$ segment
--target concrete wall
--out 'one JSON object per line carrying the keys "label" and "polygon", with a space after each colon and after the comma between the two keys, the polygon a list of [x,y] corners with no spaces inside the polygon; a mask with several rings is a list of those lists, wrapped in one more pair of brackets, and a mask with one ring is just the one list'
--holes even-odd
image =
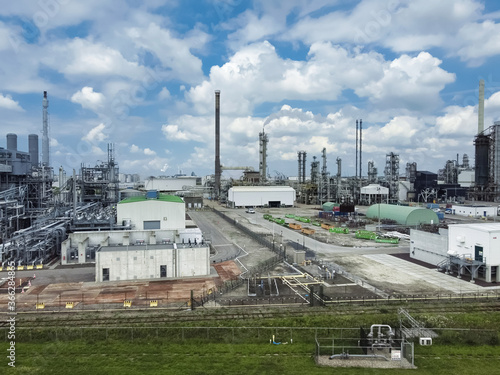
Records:
{"label": "concrete wall", "polygon": [[447,252],[448,250],[448,235],[445,230],[440,233],[442,234],[435,234],[412,229],[410,231],[410,257],[433,265],[437,265],[440,262],[448,258]]}
{"label": "concrete wall", "polygon": [[465,255],[469,254],[475,259],[475,246],[479,246],[483,247],[483,255],[486,259],[485,263],[489,266],[500,266],[500,224],[491,224],[472,224],[464,225],[460,224],[454,225],[449,225],[449,250],[455,252],[460,255]]}
{"label": "concrete wall", "polygon": [[163,230],[185,228],[185,207],[184,203],[171,202],[167,202],[159,200],[147,200],[145,201],[117,204],[117,223],[121,223],[125,220],[131,220],[134,229],[139,230],[144,230],[144,221],[160,221],[160,229]]}
{"label": "concrete wall", "polygon": [[144,279],[151,279],[160,278],[160,270],[162,265],[165,265],[167,270],[166,278],[177,278],[191,276],[206,276],[210,275],[209,253],[209,247],[205,245],[192,247],[179,245],[158,245],[146,247],[147,246],[123,247],[123,249],[115,247],[103,247],[96,255],[96,282],[103,282],[103,268],[109,268],[109,281]]}

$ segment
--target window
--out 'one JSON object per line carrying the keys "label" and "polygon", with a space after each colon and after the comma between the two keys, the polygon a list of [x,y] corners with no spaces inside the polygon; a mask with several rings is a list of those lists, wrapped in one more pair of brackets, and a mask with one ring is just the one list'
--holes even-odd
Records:
{"label": "window", "polygon": [[102,277],[103,281],[109,281],[109,268],[103,268],[102,271]]}
{"label": "window", "polygon": [[159,220],[157,221],[145,221],[143,222],[143,226],[144,230],[147,230],[160,229],[160,222]]}
{"label": "window", "polygon": [[160,265],[160,277],[166,277],[167,275],[167,266],[165,265]]}

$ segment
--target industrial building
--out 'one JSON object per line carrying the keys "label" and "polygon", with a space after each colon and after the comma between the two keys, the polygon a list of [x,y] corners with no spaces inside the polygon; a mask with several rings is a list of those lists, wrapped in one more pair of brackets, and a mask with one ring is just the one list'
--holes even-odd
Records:
{"label": "industrial building", "polygon": [[415,207],[402,206],[383,204],[375,204],[368,208],[366,216],[372,219],[387,219],[395,221],[397,224],[407,226],[415,226],[423,224],[438,224],[439,220],[437,215],[433,210]]}
{"label": "industrial building", "polygon": [[150,191],[140,196],[130,197],[122,201],[117,204],[117,223],[121,223],[124,225],[131,225],[131,228],[137,230],[157,230],[180,229],[185,228],[185,208],[184,201],[179,197],[171,195],[161,194],[156,191]]}
{"label": "industrial building", "polygon": [[483,224],[457,224],[449,225],[448,230],[440,229],[439,234],[415,230],[411,230],[410,257],[434,265],[448,273],[452,273],[459,277],[466,275],[470,277],[472,282],[475,278],[481,278],[488,282],[500,282],[500,223],[487,223]]}
{"label": "industrial building", "polygon": [[156,190],[160,192],[167,193],[174,193],[185,190],[190,190],[192,187],[201,186],[201,177],[191,176],[178,176],[174,177],[150,177],[144,180],[144,190]]}
{"label": "industrial building", "polygon": [[491,217],[495,218],[498,214],[498,206],[474,205],[452,205],[452,214],[477,218],[482,217],[482,218]]}
{"label": "industrial building", "polygon": [[389,194],[389,189],[380,185],[376,184],[371,184],[361,188],[361,201],[365,202],[369,205],[374,203],[378,203],[387,202]]}
{"label": "industrial building", "polygon": [[286,186],[233,186],[228,193],[228,206],[233,208],[240,207],[293,207],[296,199],[295,191],[292,187]]}
{"label": "industrial building", "polygon": [[122,246],[104,246],[96,251],[96,282],[126,280],[188,277],[193,276],[210,276],[210,266],[209,259],[210,251],[208,245],[200,243],[184,244],[165,244]]}

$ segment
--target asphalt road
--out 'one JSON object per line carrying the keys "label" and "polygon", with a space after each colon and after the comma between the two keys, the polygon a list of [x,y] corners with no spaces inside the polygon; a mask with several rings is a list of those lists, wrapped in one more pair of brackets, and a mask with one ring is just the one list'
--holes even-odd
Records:
{"label": "asphalt road", "polygon": [[201,230],[206,240],[211,242],[212,246],[216,250],[216,254],[210,258],[211,263],[216,263],[230,259],[234,259],[241,254],[241,249],[225,237],[223,233],[220,232],[220,222],[225,220],[215,214],[208,212],[200,212],[190,211],[189,215],[191,218]]}
{"label": "asphalt road", "polygon": [[388,247],[379,247],[375,246],[371,247],[346,247],[320,242],[291,229],[281,226],[264,219],[262,213],[250,214],[246,213],[244,209],[235,209],[231,212],[236,212],[241,216],[246,218],[253,224],[255,224],[267,229],[272,234],[274,234],[275,239],[279,242],[282,235],[284,241],[286,240],[297,243],[301,246],[304,244],[305,246],[319,254],[324,254],[328,256],[339,254],[361,255],[368,254],[384,254],[408,252],[409,250],[409,246]]}

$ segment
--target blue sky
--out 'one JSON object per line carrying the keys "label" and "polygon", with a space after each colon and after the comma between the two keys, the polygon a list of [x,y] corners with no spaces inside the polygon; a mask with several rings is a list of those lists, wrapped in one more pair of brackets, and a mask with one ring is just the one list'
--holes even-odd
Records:
{"label": "blue sky", "polygon": [[[107,144],[113,142],[121,172],[155,176],[194,172],[200,176],[214,173],[214,90],[221,90],[221,163],[226,166],[252,166],[258,170],[258,134],[264,127],[269,136],[268,169],[271,176],[277,171],[291,177],[297,175],[297,151],[306,150],[308,164],[326,147],[329,173],[336,174],[335,158],[342,158],[342,175],[355,175],[355,119],[363,119],[363,172],[371,159],[383,175],[386,153],[399,153],[402,173],[407,162],[416,162],[419,170],[438,171],[449,160],[465,153],[474,161],[473,138],[477,130],[477,104],[479,79],[485,79],[485,128],[500,119],[500,4],[496,1],[460,0],[291,0],[287,1],[199,0],[130,0],[121,2],[104,0],[44,0],[12,3],[0,7],[0,110],[2,134],[18,133],[18,148],[27,151],[27,134],[38,133],[41,139],[43,90],[49,91],[51,163],[56,170],[61,166],[69,173],[82,164],[93,165],[99,160],[106,160]],[[2,135],[0,147],[7,145]]]}

